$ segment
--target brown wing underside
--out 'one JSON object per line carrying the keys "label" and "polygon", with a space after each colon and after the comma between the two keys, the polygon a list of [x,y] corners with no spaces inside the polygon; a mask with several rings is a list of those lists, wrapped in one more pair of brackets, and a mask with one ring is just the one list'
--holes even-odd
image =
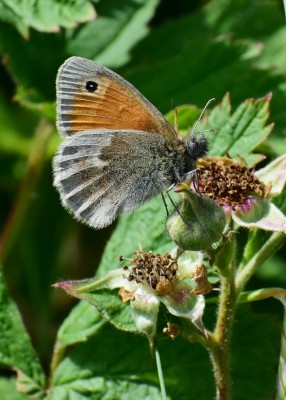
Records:
{"label": "brown wing underside", "polygon": [[[176,139],[176,133],[174,129],[166,120],[161,113],[130,84],[122,78],[113,72],[91,61],[76,57],[72,57],[66,61],[59,71],[57,82],[57,97],[58,127],[60,132],[64,135],[72,135],[79,132],[94,129],[127,130],[138,130],[161,134],[167,138],[172,139]],[[89,81],[95,82],[98,88],[93,92],[88,92],[85,83]]]}

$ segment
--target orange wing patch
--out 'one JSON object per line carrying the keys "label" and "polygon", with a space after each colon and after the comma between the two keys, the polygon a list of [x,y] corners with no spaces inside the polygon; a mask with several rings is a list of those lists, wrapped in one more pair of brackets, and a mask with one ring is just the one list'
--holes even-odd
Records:
{"label": "orange wing patch", "polygon": [[[129,87],[116,82],[105,76],[101,76],[97,81],[97,89],[91,93],[85,89],[86,82],[81,83],[79,93],[71,95],[67,102],[62,101],[61,108],[61,122],[68,131],[68,135],[72,135],[81,131],[93,129],[128,130],[137,130],[158,133],[164,135],[164,131],[171,129],[156,115],[154,115],[154,111],[134,92]],[[173,132],[166,132],[167,136],[175,134]]]}

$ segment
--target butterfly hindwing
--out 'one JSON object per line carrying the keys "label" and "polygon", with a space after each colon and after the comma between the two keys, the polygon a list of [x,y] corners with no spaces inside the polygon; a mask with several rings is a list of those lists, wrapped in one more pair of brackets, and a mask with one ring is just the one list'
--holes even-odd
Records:
{"label": "butterfly hindwing", "polygon": [[99,130],[95,131],[91,130],[82,132],[65,139],[60,147],[57,155],[54,160],[54,173],[55,177],[54,184],[58,188],[64,206],[69,209],[76,218],[95,228],[99,228],[109,225],[120,212],[133,210],[149,198],[159,193],[169,184],[166,172],[162,167],[162,157],[168,157],[165,138],[159,135],[138,131],[127,131],[121,130],[115,131]]}

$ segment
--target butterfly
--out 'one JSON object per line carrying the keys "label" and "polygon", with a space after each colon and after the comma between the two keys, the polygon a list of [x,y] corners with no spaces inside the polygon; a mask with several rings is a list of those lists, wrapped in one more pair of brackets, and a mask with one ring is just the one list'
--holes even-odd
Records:
{"label": "butterfly", "polygon": [[54,186],[58,189],[63,206],[77,219],[96,229],[110,225],[118,214],[136,209],[147,200],[174,185],[187,179],[189,173],[195,169],[196,161],[207,153],[208,143],[203,134],[197,135],[193,132],[184,141],[179,138],[175,129],[155,107],[132,85],[114,72],[92,61],[78,57],[70,57],[59,69],[56,82],[57,100],[57,128],[63,140],[53,160]]}

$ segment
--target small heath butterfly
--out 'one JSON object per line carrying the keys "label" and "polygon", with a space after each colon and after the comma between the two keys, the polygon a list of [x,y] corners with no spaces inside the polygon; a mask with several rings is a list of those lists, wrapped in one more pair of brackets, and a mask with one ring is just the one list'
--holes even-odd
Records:
{"label": "small heath butterfly", "polygon": [[71,57],[60,67],[56,81],[57,93],[57,128],[63,140],[53,161],[54,185],[59,192],[63,205],[79,220],[94,228],[100,228],[110,225],[119,213],[133,210],[150,198],[164,191],[172,185],[187,179],[189,173],[194,170],[196,161],[207,153],[207,141],[203,135],[195,135],[194,131],[184,140],[179,139],[176,130],[152,104],[134,87],[116,73],[89,60],[78,57]]}

